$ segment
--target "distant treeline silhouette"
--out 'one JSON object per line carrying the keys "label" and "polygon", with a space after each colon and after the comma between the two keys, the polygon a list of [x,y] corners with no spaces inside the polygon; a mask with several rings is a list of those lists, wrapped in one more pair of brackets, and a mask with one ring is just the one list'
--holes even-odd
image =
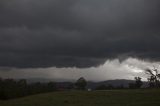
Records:
{"label": "distant treeline silhouette", "polygon": [[27,84],[27,81],[24,79],[19,80],[17,81],[13,79],[0,79],[0,99],[3,100],[15,98],[21,97],[29,95],[33,95],[34,94],[48,92],[55,91],[57,90],[56,85],[56,83],[52,82],[47,83],[43,83],[37,82],[38,83]]}
{"label": "distant treeline silhouette", "polygon": [[78,79],[75,83],[69,82],[54,82],[42,83],[38,82],[34,83],[30,83],[28,84],[26,79],[17,80],[11,79],[4,79],[0,78],[0,99],[3,100],[11,99],[25,96],[41,93],[51,92],[55,91],[72,90],[70,89],[84,90],[86,89],[87,81],[82,77]]}

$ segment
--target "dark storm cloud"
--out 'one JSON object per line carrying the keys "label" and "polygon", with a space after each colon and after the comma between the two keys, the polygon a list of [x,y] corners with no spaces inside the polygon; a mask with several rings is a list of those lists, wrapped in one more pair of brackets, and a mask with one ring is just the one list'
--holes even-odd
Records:
{"label": "dark storm cloud", "polygon": [[160,60],[160,13],[159,15],[160,7],[160,0],[101,0],[102,1],[94,0],[24,0],[1,0],[0,3],[0,65],[4,67],[49,67],[53,66],[60,67],[71,67],[75,66],[80,67],[85,67],[96,66],[104,63],[106,59],[111,58],[121,58],[131,56],[156,60]]}

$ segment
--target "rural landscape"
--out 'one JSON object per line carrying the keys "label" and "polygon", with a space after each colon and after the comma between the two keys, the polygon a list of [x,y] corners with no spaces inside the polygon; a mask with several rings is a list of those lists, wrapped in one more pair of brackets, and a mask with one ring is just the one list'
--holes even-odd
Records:
{"label": "rural landscape", "polygon": [[[147,82],[142,82],[140,77],[135,77],[135,81],[131,80],[115,80],[103,82],[88,82],[82,77],[78,79],[75,83],[71,82],[57,82],[41,83],[39,82],[27,84],[27,81],[23,79],[23,80],[16,81],[12,79],[1,79],[0,82],[0,102],[1,106],[21,106],[19,105],[28,106],[33,106],[37,105],[42,106],[50,106],[54,105],[59,106],[85,106],[87,103],[87,106],[100,106],[98,105],[104,106],[108,105],[113,106],[148,106],[150,105],[155,106],[159,106],[160,104],[160,74],[159,74],[157,69],[146,69],[146,74],[150,75]],[[144,84],[145,83],[145,86],[143,86]]]}
{"label": "rural landscape", "polygon": [[160,106],[160,23],[160,0],[0,0],[0,106]]}

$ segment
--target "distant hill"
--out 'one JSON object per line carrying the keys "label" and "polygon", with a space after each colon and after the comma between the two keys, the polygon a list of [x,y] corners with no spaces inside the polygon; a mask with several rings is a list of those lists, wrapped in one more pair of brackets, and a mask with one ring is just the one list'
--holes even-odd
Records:
{"label": "distant hill", "polygon": [[[88,81],[87,86],[87,88],[95,89],[97,87],[101,85],[107,85],[111,84],[112,86],[117,87],[123,85],[124,87],[128,87],[129,82],[130,83],[134,83],[136,81],[132,80],[122,79],[117,79],[115,80],[109,80],[96,82],[92,81]],[[47,79],[38,78],[34,79],[27,79],[27,82],[30,83],[39,82],[46,83],[51,81],[56,82],[57,86],[62,87],[70,86],[71,84],[72,82],[72,84],[76,81],[70,80],[72,81],[66,81],[63,79],[59,80],[59,82],[57,82],[53,79]],[[144,82],[143,85],[143,87],[146,87],[147,86],[147,82]]]}
{"label": "distant hill", "polygon": [[111,84],[112,86],[117,87],[123,85],[124,87],[128,87],[129,82],[130,83],[134,83],[136,81],[131,80],[119,79],[115,80],[110,80],[99,82],[88,82],[88,83],[87,87],[93,89],[94,89],[98,86],[103,85],[107,85]]}

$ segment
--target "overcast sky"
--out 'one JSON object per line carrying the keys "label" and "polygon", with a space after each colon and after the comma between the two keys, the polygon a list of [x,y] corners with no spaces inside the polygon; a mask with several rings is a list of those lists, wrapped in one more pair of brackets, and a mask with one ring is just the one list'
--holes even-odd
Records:
{"label": "overcast sky", "polygon": [[145,68],[159,65],[160,57],[160,1],[158,0],[0,0],[0,77],[23,78],[34,78],[39,77],[43,78],[66,79],[75,79],[82,76],[89,80],[125,79],[133,79],[133,76],[140,76],[144,77],[143,72]]}

